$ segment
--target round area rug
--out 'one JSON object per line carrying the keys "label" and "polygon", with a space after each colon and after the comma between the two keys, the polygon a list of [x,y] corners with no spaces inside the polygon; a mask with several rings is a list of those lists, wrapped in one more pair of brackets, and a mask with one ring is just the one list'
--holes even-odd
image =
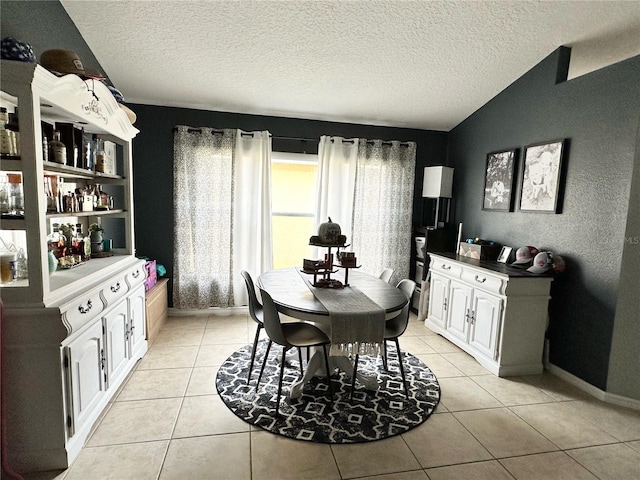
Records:
{"label": "round area rug", "polygon": [[377,376],[379,387],[377,391],[366,390],[357,381],[352,403],[348,402],[351,389],[351,377],[337,369],[332,376],[334,392],[333,402],[329,398],[326,376],[315,377],[305,385],[301,398],[291,400],[289,396],[290,386],[300,378],[300,372],[296,349],[291,349],[288,353],[284,374],[279,417],[274,417],[280,366],[277,359],[282,353],[282,347],[273,344],[258,390],[255,386],[267,345],[267,340],[259,341],[251,383],[247,385],[247,374],[250,362],[252,345],[248,345],[233,353],[217,371],[216,386],[222,400],[233,413],[243,420],[273,433],[300,440],[333,444],[367,442],[386,438],[403,433],[427,420],[440,400],[440,388],[435,376],[423,362],[409,353],[403,352],[405,373],[409,388],[408,399],[405,394],[399,369],[395,346],[390,343],[388,349],[388,372],[384,371],[380,357],[360,356],[357,373]]}

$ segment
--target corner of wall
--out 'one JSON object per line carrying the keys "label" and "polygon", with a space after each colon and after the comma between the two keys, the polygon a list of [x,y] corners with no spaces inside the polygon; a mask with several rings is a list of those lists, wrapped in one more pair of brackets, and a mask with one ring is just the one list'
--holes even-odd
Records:
{"label": "corner of wall", "polygon": [[558,84],[567,81],[571,62],[571,48],[564,46],[558,47],[558,56],[557,63],[556,78],[555,83]]}

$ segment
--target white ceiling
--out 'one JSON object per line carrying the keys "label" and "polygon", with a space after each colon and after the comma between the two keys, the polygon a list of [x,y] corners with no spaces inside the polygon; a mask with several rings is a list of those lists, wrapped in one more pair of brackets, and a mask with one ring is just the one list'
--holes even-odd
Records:
{"label": "white ceiling", "polygon": [[63,5],[110,79],[129,102],[231,112],[449,131],[561,45],[573,47],[572,61],[582,57],[582,64],[571,68],[578,73],[640,53],[640,1],[412,1],[390,0],[328,1],[303,0],[291,1],[91,1],[61,0]]}

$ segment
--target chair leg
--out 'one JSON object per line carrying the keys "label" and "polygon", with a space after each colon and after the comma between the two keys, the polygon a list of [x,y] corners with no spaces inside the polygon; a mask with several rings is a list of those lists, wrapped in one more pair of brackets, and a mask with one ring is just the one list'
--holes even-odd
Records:
{"label": "chair leg", "polygon": [[279,406],[281,395],[283,376],[285,361],[286,357],[287,347],[283,346],[282,359],[279,378],[278,392],[277,396],[276,409],[275,415],[278,416],[279,414]]}
{"label": "chair leg", "polygon": [[360,355],[356,354],[354,364],[351,387],[350,400],[350,404],[352,401],[353,395],[355,387],[357,371],[359,356]]}
{"label": "chair leg", "polygon": [[408,397],[409,395],[405,374],[401,352],[399,345],[398,337],[396,337],[395,340],[396,346],[399,365],[406,396]]}
{"label": "chair leg", "polygon": [[382,358],[383,362],[383,369],[386,371],[388,371],[387,355],[387,343],[385,339],[383,342],[383,354]]}
{"label": "chair leg", "polygon": [[330,398],[333,399],[334,395],[333,387],[331,379],[331,372],[329,366],[327,349],[325,344],[322,344],[324,356],[325,364],[327,379],[330,395]]}
{"label": "chair leg", "polygon": [[256,353],[257,345],[259,338],[260,333],[262,326],[261,324],[257,324],[257,327],[254,339],[252,352],[249,370],[247,376],[247,385],[249,385],[252,374],[252,371],[254,363]]}
{"label": "chair leg", "polygon": [[267,349],[264,356],[262,365],[258,379],[256,385],[256,391],[257,391],[264,369],[270,350],[272,344],[272,340],[269,340]]}
{"label": "chair leg", "polygon": [[298,352],[299,359],[301,378],[303,375],[304,377],[302,352],[300,347],[297,348]]}

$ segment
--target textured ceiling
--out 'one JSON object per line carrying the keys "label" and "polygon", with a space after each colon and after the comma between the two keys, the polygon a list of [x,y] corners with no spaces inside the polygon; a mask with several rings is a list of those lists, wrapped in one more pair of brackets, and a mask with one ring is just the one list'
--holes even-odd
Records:
{"label": "textured ceiling", "polygon": [[561,45],[573,47],[573,61],[579,51],[586,52],[583,71],[590,70],[589,50],[611,62],[640,53],[640,1],[501,1],[497,2],[368,0],[354,1],[114,1],[61,0],[64,7],[111,80],[128,102],[233,112],[449,131]]}

